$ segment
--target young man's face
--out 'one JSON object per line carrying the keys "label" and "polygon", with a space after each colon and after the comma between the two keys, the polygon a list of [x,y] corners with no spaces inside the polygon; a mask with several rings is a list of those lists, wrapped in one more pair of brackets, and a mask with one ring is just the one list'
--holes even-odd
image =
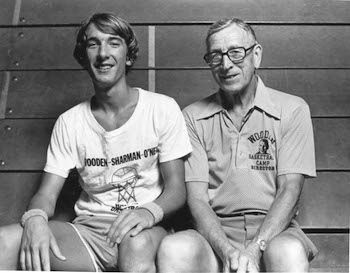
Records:
{"label": "young man's face", "polygon": [[117,84],[119,80],[125,77],[125,65],[131,65],[131,61],[127,59],[127,46],[124,39],[117,35],[108,34],[100,31],[94,24],[90,24],[86,30],[87,41],[86,44],[87,68],[92,79],[95,85],[105,88],[111,87]]}
{"label": "young man's face", "polygon": [[[245,58],[238,63],[234,63],[229,59],[227,55],[223,56],[222,64],[211,69],[215,80],[223,91],[233,93],[238,93],[245,89],[251,83],[255,69],[259,67],[261,58],[261,49],[260,45],[257,45],[247,52]],[[240,47],[248,48],[255,44],[254,39],[244,30],[238,26],[233,24],[211,35],[209,38],[207,46],[207,51],[210,52],[214,51],[225,52],[233,48]]]}

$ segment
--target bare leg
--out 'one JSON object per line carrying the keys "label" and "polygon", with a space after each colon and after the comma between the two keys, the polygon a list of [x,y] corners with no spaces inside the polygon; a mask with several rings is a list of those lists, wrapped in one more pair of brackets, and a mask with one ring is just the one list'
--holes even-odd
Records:
{"label": "bare leg", "polygon": [[220,262],[209,244],[204,237],[194,230],[187,230],[180,232],[168,236],[163,240],[159,248],[158,255],[158,268],[160,273],[183,272],[220,272]]}
{"label": "bare leg", "polygon": [[93,262],[92,258],[89,253],[84,244],[81,240],[79,236],[74,229],[69,223],[57,221],[50,221],[49,224],[52,231],[56,239],[61,252],[66,258],[66,260],[62,261],[55,257],[51,251],[50,256],[51,270],[66,271],[96,271]]}
{"label": "bare leg", "polygon": [[151,229],[146,229],[141,232],[135,237],[126,236],[119,246],[118,269],[124,272],[156,272],[156,263],[155,265],[156,255],[157,251],[162,239],[168,234],[161,226],[156,226]]}
{"label": "bare leg", "polygon": [[282,233],[276,237],[269,243],[267,248],[264,253],[263,258],[267,273],[268,272],[308,272],[309,268],[309,264],[306,252],[303,245],[298,238],[290,234]]}
{"label": "bare leg", "polygon": [[19,268],[18,257],[19,259],[19,252],[21,241],[22,234],[23,230],[19,224],[10,225],[1,227],[0,228],[0,270],[15,270]]}

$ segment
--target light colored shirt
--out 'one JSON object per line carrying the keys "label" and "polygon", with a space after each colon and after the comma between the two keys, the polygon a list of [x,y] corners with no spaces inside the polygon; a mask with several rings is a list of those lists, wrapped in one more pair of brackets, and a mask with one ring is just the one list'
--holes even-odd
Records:
{"label": "light colored shirt", "polygon": [[259,77],[253,105],[244,120],[240,132],[234,125],[227,111],[223,106],[220,91],[187,107],[183,111],[192,145],[193,151],[185,163],[186,182],[204,182],[209,183],[209,192],[210,203],[214,211],[219,215],[230,215],[242,211],[268,211],[275,197],[277,176],[292,173],[297,173],[311,177],[316,176],[313,132],[309,108],[304,99],[266,87]]}
{"label": "light colored shirt", "polygon": [[127,208],[131,209],[154,200],[161,194],[164,185],[160,174],[159,163],[181,158],[192,151],[186,128],[185,122],[179,107],[173,99],[164,95],[139,89],[139,99],[136,107],[132,115],[127,122],[117,129],[112,131],[106,131],[96,120],[91,111],[90,101],[83,102],[62,114],[58,119],[53,130],[47,156],[47,162],[44,170],[66,178],[70,170],[76,168],[80,175],[80,183],[83,189],[82,193],[75,206],[76,215],[103,215],[112,216]]}

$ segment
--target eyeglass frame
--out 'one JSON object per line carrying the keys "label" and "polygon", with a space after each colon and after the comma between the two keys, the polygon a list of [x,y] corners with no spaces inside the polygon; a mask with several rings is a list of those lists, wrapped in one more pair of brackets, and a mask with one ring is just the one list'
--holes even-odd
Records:
{"label": "eyeglass frame", "polygon": [[[247,52],[254,48],[259,43],[254,43],[253,45],[247,48],[241,47],[235,47],[231,48],[225,52],[215,51],[209,52],[204,55],[203,58],[209,67],[216,67],[222,64],[223,58],[226,55],[232,63],[236,64],[242,62],[249,53],[247,55]],[[206,60],[206,56],[213,53],[217,53],[221,55],[221,62],[216,65],[212,65]],[[237,60],[232,60],[229,55],[228,53],[232,50],[236,50],[239,49],[243,49],[244,51],[244,55],[241,59]]]}

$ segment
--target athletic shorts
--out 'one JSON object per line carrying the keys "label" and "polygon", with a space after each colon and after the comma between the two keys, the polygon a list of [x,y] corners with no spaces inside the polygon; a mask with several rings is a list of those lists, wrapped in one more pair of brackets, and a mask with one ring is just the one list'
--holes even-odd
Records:
{"label": "athletic shorts", "polygon": [[71,224],[72,226],[78,234],[90,255],[96,271],[115,271],[117,267],[118,250],[118,246],[116,243],[114,247],[110,247],[106,240],[106,236],[110,227],[115,220],[115,217],[101,216],[96,216],[82,215],[75,218]]}
{"label": "athletic shorts", "polygon": [[[258,229],[262,223],[266,215],[261,213],[249,214],[250,213],[245,214],[243,213],[238,216],[222,217],[219,218],[226,235],[230,241],[233,246],[239,249],[246,247],[251,241],[254,237]],[[282,233],[284,234],[288,233],[299,239],[303,245],[306,251],[309,261],[310,261],[315,257],[318,252],[317,248],[301,229],[299,225],[295,219],[293,219],[287,229]]]}

